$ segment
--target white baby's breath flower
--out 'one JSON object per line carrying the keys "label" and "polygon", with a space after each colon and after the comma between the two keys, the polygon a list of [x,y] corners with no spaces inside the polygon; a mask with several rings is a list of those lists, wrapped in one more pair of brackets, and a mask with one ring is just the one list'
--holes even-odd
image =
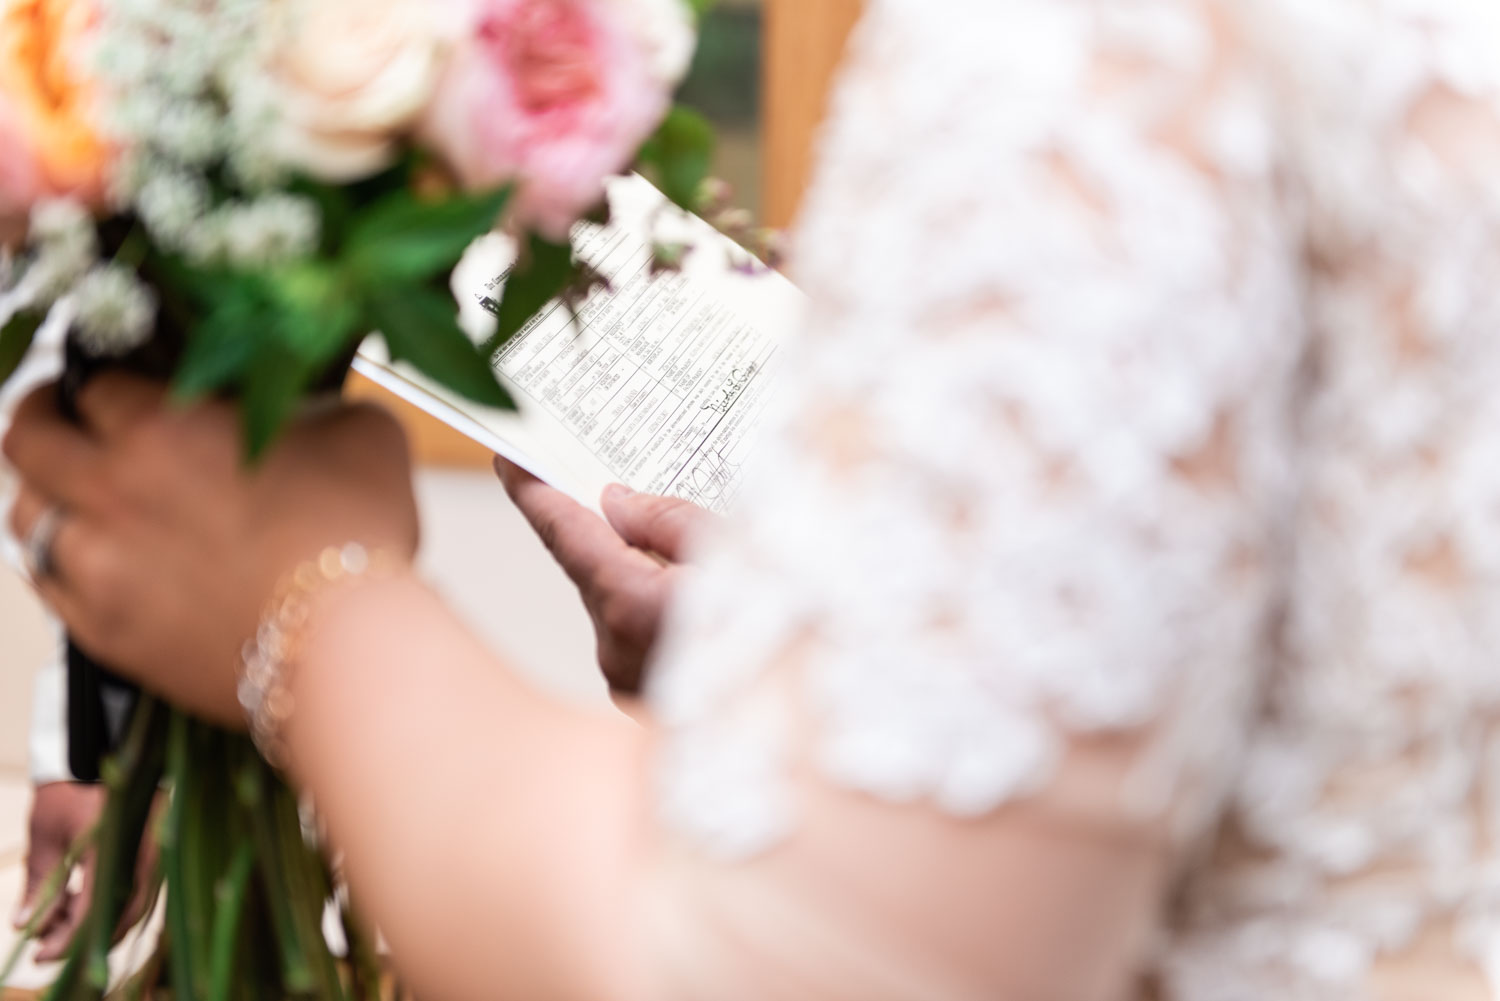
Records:
{"label": "white baby's breath flower", "polygon": [[112,263],[93,268],[78,281],[71,296],[75,311],[73,327],[78,344],[93,357],[117,357],[145,343],[153,330],[156,314],[156,297],[150,288],[141,282],[131,269]]}
{"label": "white baby's breath flower", "polygon": [[184,235],[180,249],[189,262],[198,266],[221,264],[225,257],[225,237],[227,212],[222,210],[208,213],[200,218]]}
{"label": "white baby's breath flower", "polygon": [[150,139],[158,124],[166,113],[168,102],[164,95],[154,88],[139,86],[134,86],[109,102],[102,117],[102,124],[114,138],[128,146],[140,146]]}
{"label": "white baby's breath flower", "polygon": [[107,191],[109,203],[115,210],[123,212],[133,207],[140,192],[148,182],[162,172],[173,170],[173,165],[140,150],[133,150],[122,155],[111,174]]}
{"label": "white baby's breath flower", "polygon": [[225,100],[225,68],[235,63],[258,62],[257,54],[264,43],[267,0],[112,0],[102,6],[94,60],[96,72],[107,82],[110,96],[101,114],[108,134],[124,149],[127,179],[111,185],[116,208],[130,209],[145,180],[160,169],[202,173],[226,160],[241,129],[232,121],[234,102]]}
{"label": "white baby's breath flower", "polygon": [[275,186],[285,178],[287,171],[285,163],[275,152],[263,144],[253,141],[238,140],[231,143],[228,153],[227,167],[232,177],[244,190],[253,192],[264,191]]}
{"label": "white baby's breath flower", "polygon": [[206,102],[197,100],[176,100],[166,105],[159,121],[155,123],[153,138],[162,150],[184,164],[195,165],[205,164],[222,152],[224,131],[220,113]]}
{"label": "white baby's breath flower", "polygon": [[228,208],[223,213],[223,248],[226,259],[232,264],[242,267],[263,267],[291,259],[309,256],[316,248],[320,226],[320,218],[316,205],[308,199],[280,193],[273,193]]}
{"label": "white baby's breath flower", "polygon": [[49,305],[68,290],[93,264],[98,255],[98,241],[91,216],[81,204],[71,199],[46,199],[34,205],[30,215],[29,238],[35,254],[23,277],[28,301],[39,306]]}
{"label": "white baby's breath flower", "polygon": [[226,123],[227,165],[233,178],[249,190],[262,190],[277,184],[286,173],[284,161],[267,138],[275,127],[277,116],[275,91],[265,79],[256,60],[248,56],[227,62],[221,69],[221,83],[230,100]]}
{"label": "white baby's breath flower", "polygon": [[153,64],[154,47],[143,37],[126,26],[111,24],[93,52],[93,65],[103,79],[120,86],[136,83],[146,77],[151,71]]}
{"label": "white baby's breath flower", "polygon": [[165,12],[172,5],[164,0],[113,0],[109,8],[111,12],[129,21],[143,26],[158,27]]}
{"label": "white baby's breath flower", "polygon": [[263,21],[265,0],[219,0],[216,9],[217,21],[228,34],[239,35],[253,30]]}
{"label": "white baby's breath flower", "polygon": [[162,171],[151,175],[141,187],[134,200],[138,215],[153,237],[164,246],[176,250],[187,250],[193,232],[210,208],[211,193],[206,182],[196,175],[175,171]]}
{"label": "white baby's breath flower", "polygon": [[212,83],[217,66],[224,55],[225,45],[216,32],[208,29],[217,25],[207,25],[201,34],[183,31],[176,34],[171,45],[164,47],[162,60],[156,68],[156,75],[165,90],[175,95],[189,97],[201,93]]}
{"label": "white baby's breath flower", "polygon": [[78,201],[66,197],[40,200],[34,205],[30,213],[28,235],[33,242],[42,244],[75,243],[89,238],[93,233],[92,219],[87,209]]}

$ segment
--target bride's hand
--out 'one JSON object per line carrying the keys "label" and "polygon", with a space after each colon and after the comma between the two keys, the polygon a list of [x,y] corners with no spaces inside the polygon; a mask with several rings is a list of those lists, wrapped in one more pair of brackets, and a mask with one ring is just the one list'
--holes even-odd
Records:
{"label": "bride's hand", "polygon": [[600,667],[614,692],[635,693],[642,683],[645,664],[655,644],[664,611],[681,573],[680,563],[690,534],[714,515],[681,499],[635,493],[617,484],[606,490],[601,501],[607,522],[568,497],[498,456],[494,465],[508,493],[578,589],[595,627]]}
{"label": "bride's hand", "polygon": [[25,540],[45,511],[56,505],[62,515],[51,548],[50,570],[35,584],[84,650],[183,707],[225,724],[241,721],[233,686],[241,646],[253,633],[274,585],[284,574],[325,547],[353,541],[409,558],[416,546],[417,526],[405,437],[391,417],[374,408],[337,406],[295,422],[257,465],[245,463],[236,411],[220,402],[173,408],[160,385],[122,374],[105,374],[88,383],[79,400],[83,427],[67,423],[56,407],[54,386],[37,391],[20,406],[3,449],[23,481],[10,523],[18,538]]}

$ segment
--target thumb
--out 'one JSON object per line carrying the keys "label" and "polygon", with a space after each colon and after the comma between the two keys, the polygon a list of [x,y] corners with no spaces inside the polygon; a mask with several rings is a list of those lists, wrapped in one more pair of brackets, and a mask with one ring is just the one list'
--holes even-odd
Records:
{"label": "thumb", "polygon": [[708,511],[682,499],[655,495],[637,493],[619,483],[605,489],[601,499],[602,510],[610,524],[629,545],[658,554],[673,562],[681,561],[692,533],[711,520],[712,516]]}
{"label": "thumb", "polygon": [[40,893],[47,878],[63,860],[65,849],[55,837],[33,836],[30,840],[26,859],[24,891],[13,916],[13,925],[18,929],[23,929],[33,917]]}

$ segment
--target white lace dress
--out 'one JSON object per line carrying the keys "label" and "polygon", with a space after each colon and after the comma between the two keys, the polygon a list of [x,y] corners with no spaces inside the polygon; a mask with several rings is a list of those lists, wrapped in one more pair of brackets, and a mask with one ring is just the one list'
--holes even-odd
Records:
{"label": "white lace dress", "polygon": [[[1500,997],[1500,141],[1500,3],[1479,0],[872,0],[837,96],[797,245],[796,276],[815,304],[807,340],[786,367],[791,388],[733,528],[709,543],[656,671],[652,703],[667,732],[659,765],[661,817],[681,837],[679,898],[697,901],[665,935],[692,965],[739,972],[682,976],[685,995],[789,998],[823,975],[830,994],[852,997],[1137,997],[1214,1001]],[[867,854],[842,811],[912,829]],[[855,861],[817,890],[838,851],[818,846],[819,830],[836,824]]]}

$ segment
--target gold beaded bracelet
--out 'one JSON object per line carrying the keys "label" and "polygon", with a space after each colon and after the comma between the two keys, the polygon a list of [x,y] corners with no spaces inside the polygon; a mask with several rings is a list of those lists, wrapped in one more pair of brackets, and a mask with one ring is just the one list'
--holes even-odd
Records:
{"label": "gold beaded bracelet", "polygon": [[356,542],[323,550],[319,556],[300,565],[280,582],[253,638],[243,645],[237,695],[246,716],[252,741],[268,763],[280,768],[286,759],[282,730],[294,710],[290,687],[290,674],[316,598],[334,587],[357,578],[382,579],[396,576],[406,568],[406,562],[384,551],[370,551]]}

